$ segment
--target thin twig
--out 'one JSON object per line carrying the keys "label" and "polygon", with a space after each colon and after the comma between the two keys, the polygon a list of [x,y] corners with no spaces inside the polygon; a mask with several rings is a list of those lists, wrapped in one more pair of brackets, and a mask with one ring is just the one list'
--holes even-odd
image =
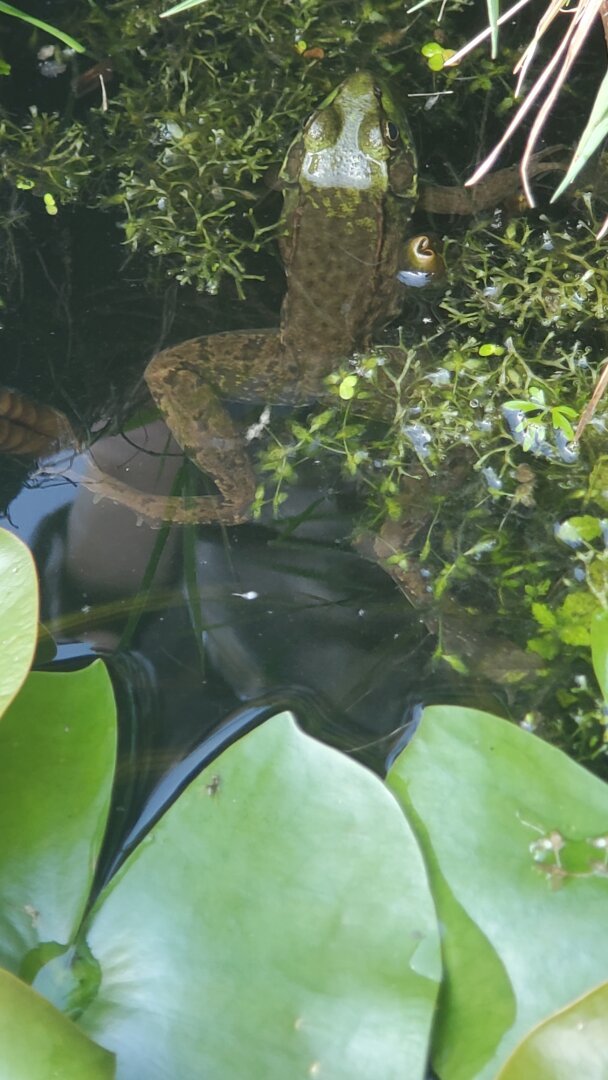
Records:
{"label": "thin twig", "polygon": [[[487,27],[464,46],[445,61],[444,67],[457,66],[464,57],[491,34],[491,28]],[[530,1],[528,0],[518,0],[513,6],[498,19],[498,25],[501,25],[508,20]]]}

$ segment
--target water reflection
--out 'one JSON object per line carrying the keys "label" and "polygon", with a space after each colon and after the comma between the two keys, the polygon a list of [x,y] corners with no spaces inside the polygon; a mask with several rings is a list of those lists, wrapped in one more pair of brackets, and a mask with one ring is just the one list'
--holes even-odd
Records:
{"label": "water reflection", "polygon": [[[100,655],[107,660],[117,694],[120,716],[120,759],[108,844],[101,869],[102,877],[135,842],[190,779],[236,738],[280,709],[290,709],[307,732],[354,755],[378,771],[411,734],[424,702],[460,698],[463,690],[446,676],[439,678],[431,663],[435,642],[417,614],[379,567],[351,551],[344,541],[353,528],[353,508],[346,499],[321,493],[304,481],[295,488],[281,520],[225,530],[218,526],[154,529],[138,522],[129,509],[101,498],[73,479],[88,466],[85,457],[69,461],[69,476],[61,483],[57,459],[48,466],[56,475],[45,488],[24,491],[11,507],[12,528],[31,542],[41,576],[42,616],[58,645],[53,667],[70,667]],[[95,464],[135,483],[171,486],[182,457],[167,452],[167,431],[160,422],[128,436],[99,440],[93,450]],[[59,505],[31,530],[35,514],[43,515],[52,499]]]}

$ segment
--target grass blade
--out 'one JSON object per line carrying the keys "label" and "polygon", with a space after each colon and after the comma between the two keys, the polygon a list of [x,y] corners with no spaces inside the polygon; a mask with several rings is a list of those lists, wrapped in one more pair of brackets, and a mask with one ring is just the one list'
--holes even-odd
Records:
{"label": "grass blade", "polygon": [[15,17],[36,27],[43,30],[61,41],[70,48],[74,49],[77,53],[85,53],[85,47],[69,35],[55,27],[20,10],[5,2],[0,2],[0,13],[6,14]]}
{"label": "grass blade", "polygon": [[551,202],[555,201],[575,178],[608,133],[608,72],[607,72],[598,91],[589,119],[576,148],[565,176],[552,196]]}
{"label": "grass blade", "polygon": [[494,60],[497,55],[498,40],[499,0],[486,0],[491,39],[491,56]]}

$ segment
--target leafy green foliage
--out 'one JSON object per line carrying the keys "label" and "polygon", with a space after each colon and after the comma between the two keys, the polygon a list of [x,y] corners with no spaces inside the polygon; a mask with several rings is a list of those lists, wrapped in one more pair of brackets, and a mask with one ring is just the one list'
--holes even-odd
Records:
{"label": "leafy green foliage", "polygon": [[582,758],[600,761],[608,749],[605,718],[588,666],[590,616],[608,606],[604,517],[608,502],[608,475],[601,445],[608,412],[602,402],[579,448],[572,443],[573,427],[591,393],[597,368],[597,329],[603,324],[608,278],[587,206],[574,227],[495,216],[491,224],[481,219],[445,244],[452,283],[438,303],[442,321],[425,335],[413,301],[405,309],[398,348],[379,348],[346,364],[328,381],[328,401],[305,425],[299,419],[261,461],[269,476],[268,489],[285,497],[285,487],[303,456],[335,463],[329,484],[340,474],[356,479],[365,500],[366,524],[377,531],[386,519],[403,522],[403,545],[395,544],[393,562],[421,566],[438,616],[453,597],[490,632],[508,635],[546,661],[545,671],[517,698],[534,725]]}

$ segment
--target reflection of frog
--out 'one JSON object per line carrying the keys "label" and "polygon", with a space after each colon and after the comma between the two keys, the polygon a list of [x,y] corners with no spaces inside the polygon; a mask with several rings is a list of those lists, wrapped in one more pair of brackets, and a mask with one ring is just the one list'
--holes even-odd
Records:
{"label": "reflection of frog", "polygon": [[[344,359],[369,346],[374,331],[398,313],[404,293],[396,275],[406,262],[406,228],[418,200],[416,158],[407,129],[397,127],[391,102],[366,71],[347,78],[310,118],[290,148],[280,173],[284,189],[283,234],[280,244],[287,282],[279,329],[229,332],[196,338],[164,350],[154,357],[145,371],[146,382],[176,440],[191,459],[215,481],[221,495],[187,499],[145,494],[94,469],[85,482],[99,493],[131,507],[143,519],[152,521],[241,523],[246,520],[256,485],[244,438],[223,405],[223,400],[285,404],[305,403],[321,396],[324,378]],[[424,205],[439,212],[467,213],[482,205],[494,204],[500,196],[495,174],[475,196],[463,189],[426,189]],[[421,238],[410,246],[409,262],[432,271],[434,254]],[[508,169],[508,186],[513,189],[513,172]]]}

